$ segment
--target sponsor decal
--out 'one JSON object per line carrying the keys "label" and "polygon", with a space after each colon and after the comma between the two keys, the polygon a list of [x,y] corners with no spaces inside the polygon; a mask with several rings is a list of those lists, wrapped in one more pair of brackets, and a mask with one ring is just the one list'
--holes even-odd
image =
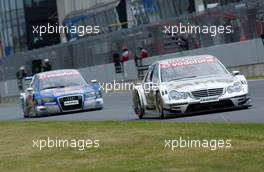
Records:
{"label": "sponsor decal", "polygon": [[78,105],[79,103],[79,101],[77,100],[73,100],[69,101],[65,101],[64,103],[64,107],[65,106]]}
{"label": "sponsor decal", "polygon": [[62,71],[58,72],[53,72],[45,74],[41,74],[40,77],[40,79],[44,80],[46,79],[60,77],[72,76],[76,75],[80,75],[79,72],[75,71],[67,71],[61,72]]}
{"label": "sponsor decal", "polygon": [[70,94],[82,94],[85,92],[82,90],[74,89],[72,90],[68,90],[58,91],[54,91],[54,96],[58,97],[59,96]]}
{"label": "sponsor decal", "polygon": [[209,63],[213,63],[217,60],[216,59],[215,57],[201,57],[201,58],[183,59],[173,59],[166,62],[160,64],[160,68],[163,69],[174,67],[180,67],[189,65],[202,64]]}
{"label": "sponsor decal", "polygon": [[200,99],[200,103],[204,103],[215,102],[219,101],[219,97],[217,96],[213,96],[215,97],[208,97],[202,98]]}

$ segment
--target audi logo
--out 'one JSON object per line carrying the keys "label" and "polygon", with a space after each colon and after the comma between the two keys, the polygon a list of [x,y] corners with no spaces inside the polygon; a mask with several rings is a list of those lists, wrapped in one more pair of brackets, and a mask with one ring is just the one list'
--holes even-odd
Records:
{"label": "audi logo", "polygon": [[75,100],[75,97],[68,97],[64,99],[67,101],[71,101]]}

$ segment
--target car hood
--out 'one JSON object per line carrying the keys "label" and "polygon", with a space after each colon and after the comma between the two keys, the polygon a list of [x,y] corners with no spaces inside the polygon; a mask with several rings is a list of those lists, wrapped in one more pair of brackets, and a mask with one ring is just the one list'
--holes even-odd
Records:
{"label": "car hood", "polygon": [[58,97],[67,95],[78,94],[83,94],[87,92],[92,92],[94,91],[92,87],[90,86],[73,86],[69,87],[59,88],[43,90],[39,93],[43,96],[52,97]]}
{"label": "car hood", "polygon": [[227,87],[231,85],[238,80],[237,78],[231,75],[225,75],[223,76],[215,76],[201,77],[189,79],[179,80],[172,81],[164,83],[164,86],[170,90],[175,90],[179,91],[186,92],[197,90],[207,89],[216,88],[223,88]]}

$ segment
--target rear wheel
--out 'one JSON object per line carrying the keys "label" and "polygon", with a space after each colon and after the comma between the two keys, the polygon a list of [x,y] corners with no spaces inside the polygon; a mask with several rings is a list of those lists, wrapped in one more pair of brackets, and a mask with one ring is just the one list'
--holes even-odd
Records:
{"label": "rear wheel", "polygon": [[139,119],[142,119],[143,118],[145,114],[143,106],[141,103],[140,98],[138,94],[138,92],[134,92],[133,100],[134,108],[135,113],[138,115]]}
{"label": "rear wheel", "polygon": [[164,119],[165,118],[164,111],[163,103],[162,98],[159,92],[158,92],[156,96],[156,111],[158,115],[161,119]]}

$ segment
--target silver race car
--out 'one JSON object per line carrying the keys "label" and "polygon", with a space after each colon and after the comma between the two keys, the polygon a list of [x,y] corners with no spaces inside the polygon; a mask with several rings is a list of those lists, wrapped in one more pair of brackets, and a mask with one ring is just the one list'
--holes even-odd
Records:
{"label": "silver race car", "polygon": [[248,85],[246,79],[243,75],[240,75],[238,71],[233,71],[233,73],[229,73],[222,63],[215,57],[210,55],[203,55],[199,56],[184,57],[159,61],[156,62],[150,66],[141,84],[136,86],[133,95],[133,107],[135,112],[139,117],[140,119],[149,114],[162,118],[166,117],[171,114],[177,115],[211,111],[224,109],[247,108],[251,106],[251,100],[248,94]]}
{"label": "silver race car", "polygon": [[26,89],[25,93],[21,94],[22,107],[24,113],[24,117],[33,117],[45,115],[49,115],[63,113],[94,109],[102,109],[104,103],[100,89],[97,85],[94,85],[94,83],[88,84],[77,70],[57,70],[55,71],[46,72],[40,73],[35,75],[32,80],[30,86]]}

